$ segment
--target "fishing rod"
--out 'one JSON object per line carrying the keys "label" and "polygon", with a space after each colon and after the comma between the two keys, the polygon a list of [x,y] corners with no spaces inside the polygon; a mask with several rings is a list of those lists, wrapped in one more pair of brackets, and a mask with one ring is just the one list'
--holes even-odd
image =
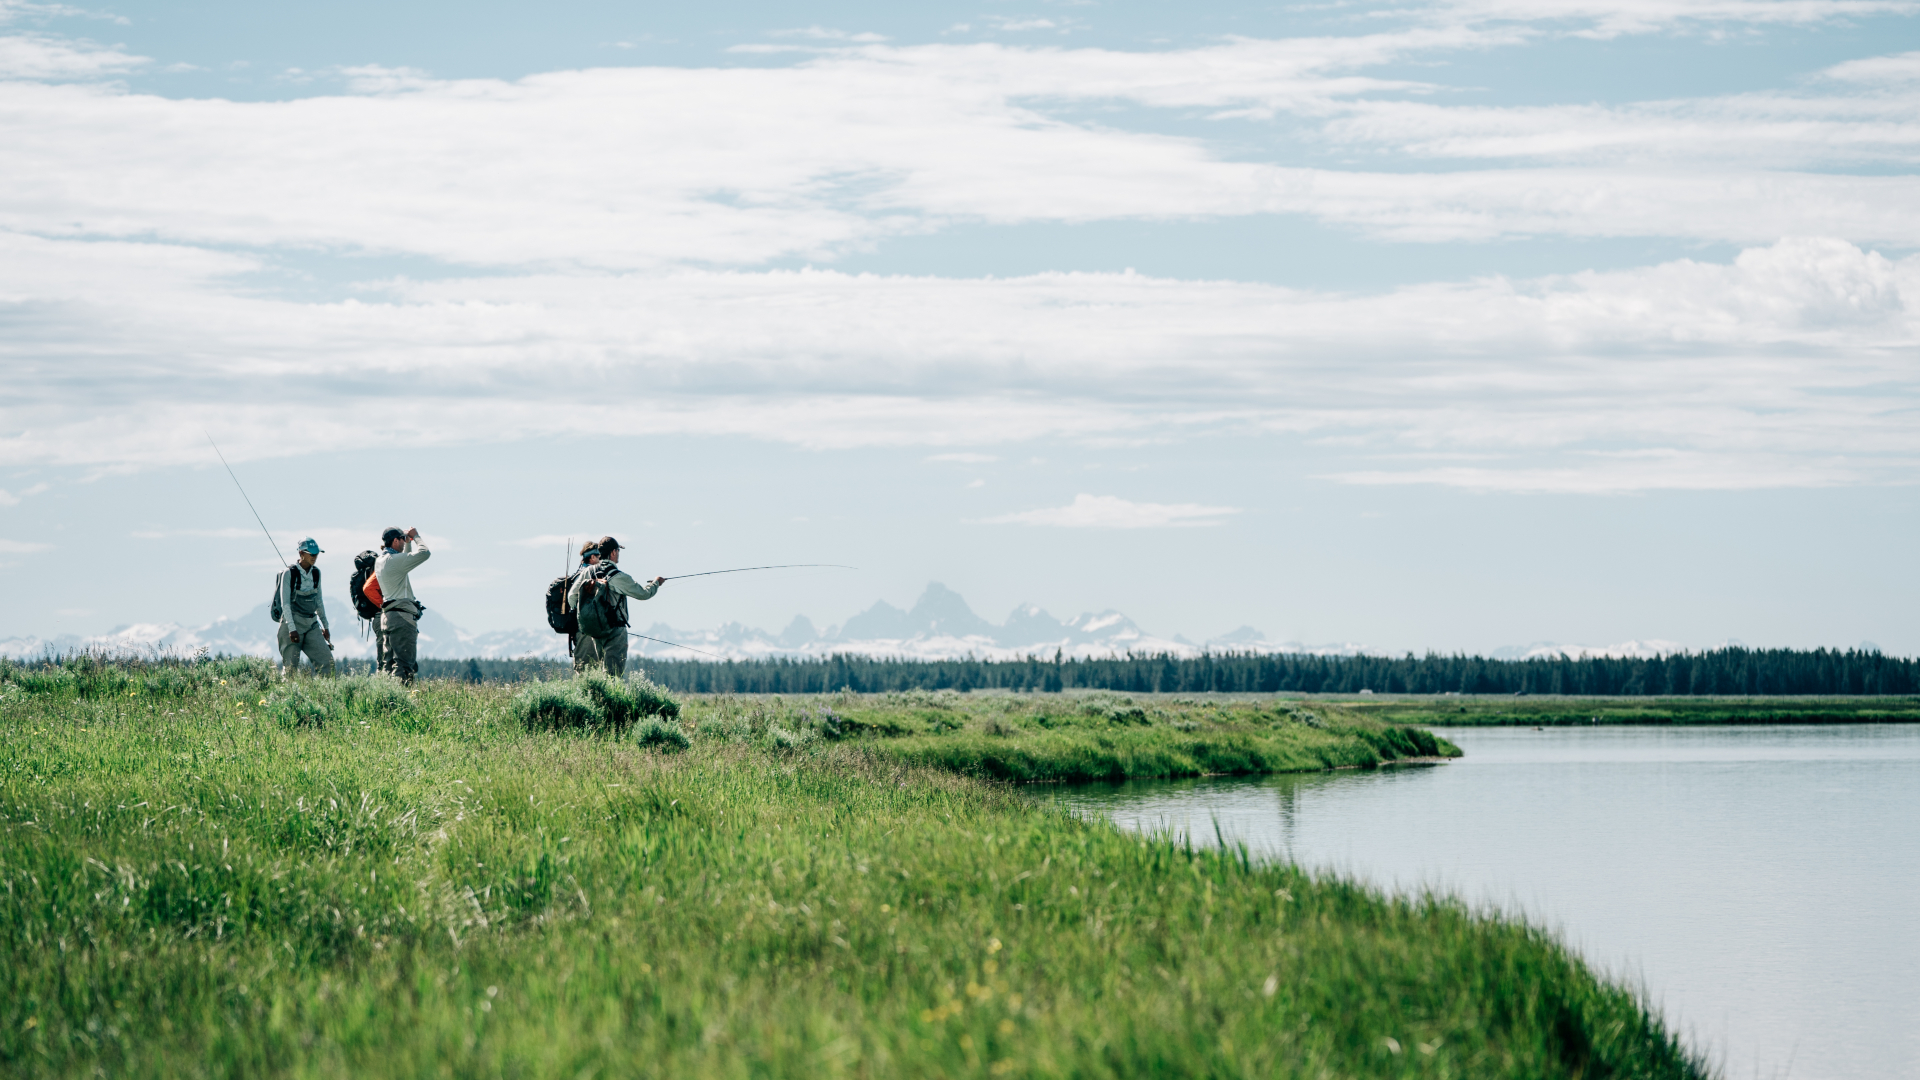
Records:
{"label": "fishing rod", "polygon": [[855,570],[859,568],[842,564],[781,564],[777,565],[729,569],[666,577],[660,580],[678,580],[702,576],[762,570],[789,568],[841,568]]}
{"label": "fishing rod", "polygon": [[630,636],[639,638],[685,649],[724,660],[724,656],[683,644],[635,633],[629,632]]}
{"label": "fishing rod", "polygon": [[276,553],[276,558],[285,566],[287,562],[279,551],[277,545],[251,501],[240,482],[209,433],[202,430],[204,434],[246,502]]}

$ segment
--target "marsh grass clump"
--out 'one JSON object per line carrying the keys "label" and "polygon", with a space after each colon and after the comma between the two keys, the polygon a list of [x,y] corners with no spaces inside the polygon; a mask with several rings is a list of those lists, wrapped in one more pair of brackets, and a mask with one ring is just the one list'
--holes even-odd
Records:
{"label": "marsh grass clump", "polygon": [[514,698],[512,710],[525,728],[557,730],[605,730],[619,735],[643,720],[670,721],[678,719],[682,710],[677,700],[641,675],[618,680],[598,672],[586,672],[563,682],[536,681],[525,686]]}
{"label": "marsh grass clump", "polygon": [[677,753],[687,749],[691,744],[691,740],[677,725],[664,722],[656,716],[650,716],[638,723],[635,728],[634,739],[637,745],[667,753]]}
{"label": "marsh grass clump", "polygon": [[604,722],[597,703],[581,692],[576,680],[557,682],[536,680],[523,686],[512,701],[512,712],[525,728],[537,730],[588,730],[599,726]]}
{"label": "marsh grass clump", "polygon": [[338,717],[342,711],[337,697],[312,687],[307,680],[294,680],[273,688],[259,702],[259,715],[291,727],[318,727]]}

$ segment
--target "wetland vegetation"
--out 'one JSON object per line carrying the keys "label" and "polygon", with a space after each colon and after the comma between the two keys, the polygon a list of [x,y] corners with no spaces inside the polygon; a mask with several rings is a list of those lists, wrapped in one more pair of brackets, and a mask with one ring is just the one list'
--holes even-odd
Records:
{"label": "wetland vegetation", "polygon": [[1077,819],[983,776],[1066,778],[1114,770],[1359,765],[1450,750],[1443,742],[1336,705],[941,694],[679,698],[643,681],[513,685],[426,681],[410,691],[382,676],[283,682],[260,660],[118,665],[84,661],[30,668],[0,664],[0,1064],[13,1076],[1279,1076],[1696,1077],[1706,1070],[1630,990],[1600,979],[1545,931],[1438,897],[1391,898],[1336,878]]}

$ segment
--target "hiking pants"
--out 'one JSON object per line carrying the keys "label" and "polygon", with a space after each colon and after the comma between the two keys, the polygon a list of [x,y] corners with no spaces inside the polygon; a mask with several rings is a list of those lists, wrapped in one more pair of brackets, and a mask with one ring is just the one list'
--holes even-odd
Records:
{"label": "hiking pants", "polygon": [[336,675],[336,666],[332,649],[323,636],[321,627],[317,624],[300,634],[300,641],[296,643],[291,640],[293,631],[288,620],[283,620],[278,628],[277,641],[281,659],[283,675],[290,676],[298,670],[300,657],[304,653],[309,661],[310,673],[328,676]]}
{"label": "hiking pants", "polygon": [[598,638],[582,635],[578,637],[575,649],[574,669],[582,672],[598,664],[609,674],[617,678],[622,677],[626,666],[628,643],[628,633],[625,627],[619,627]]}
{"label": "hiking pants", "polygon": [[381,633],[384,644],[381,669],[396,676],[405,684],[413,684],[417,673],[418,608],[400,601],[397,606],[386,608],[381,615]]}
{"label": "hiking pants", "polygon": [[596,639],[584,634],[576,634],[573,644],[572,667],[576,673],[587,670],[600,664],[600,655]]}

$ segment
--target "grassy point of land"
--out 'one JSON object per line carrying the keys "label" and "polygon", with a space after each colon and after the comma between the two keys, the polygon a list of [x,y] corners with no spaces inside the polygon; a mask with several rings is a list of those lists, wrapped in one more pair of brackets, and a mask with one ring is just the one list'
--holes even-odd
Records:
{"label": "grassy point of land", "polygon": [[1598,978],[1545,932],[1436,897],[1388,898],[1348,882],[1078,820],[970,773],[1061,778],[1146,766],[1365,764],[1401,755],[1394,729],[1315,702],[1232,706],[938,697],[674,700],[641,683],[514,687],[427,683],[410,692],[381,677],[281,684],[257,661],[0,671],[0,1066],[9,1076],[712,1076],[1700,1077],[1706,1072],[1632,993]]}

